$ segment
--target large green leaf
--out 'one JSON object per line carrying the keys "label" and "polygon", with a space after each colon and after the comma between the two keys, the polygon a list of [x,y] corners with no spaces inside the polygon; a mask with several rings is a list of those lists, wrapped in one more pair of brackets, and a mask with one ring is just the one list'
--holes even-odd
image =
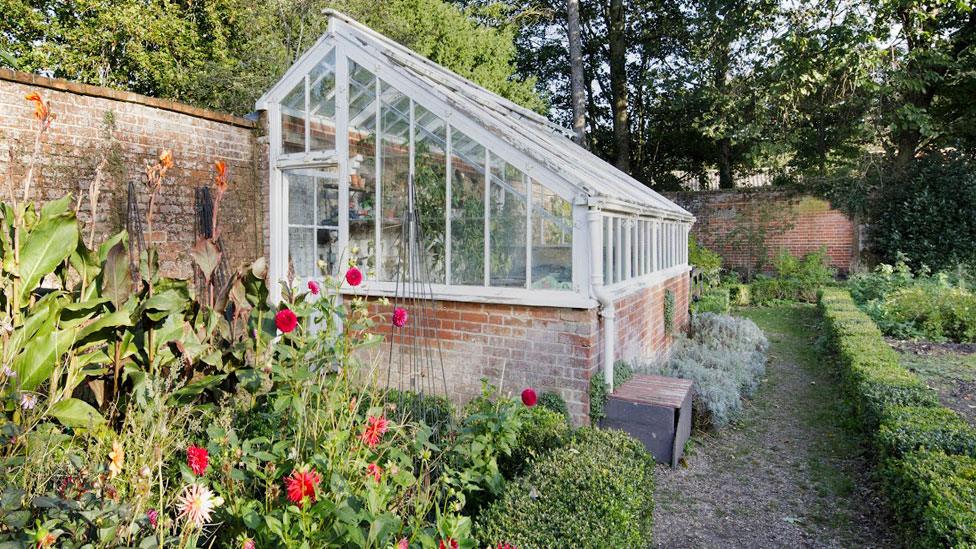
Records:
{"label": "large green leaf", "polygon": [[50,414],[63,424],[70,427],[85,427],[94,426],[103,423],[105,420],[97,410],[83,401],[73,398],[69,398],[58,402],[51,408]]}
{"label": "large green leaf", "polygon": [[44,276],[50,273],[76,249],[78,238],[78,228],[76,220],[69,216],[46,217],[42,216],[41,220],[24,241],[21,247],[19,270],[21,282],[21,302],[25,304],[30,293],[37,286]]}
{"label": "large green leaf", "polygon": [[168,404],[185,404],[190,402],[197,396],[206,390],[216,386],[228,376],[225,373],[220,375],[214,375],[204,376],[194,381],[175,391],[168,400]]}
{"label": "large green leaf", "polygon": [[13,368],[16,373],[23,390],[32,390],[49,378],[59,357],[67,351],[75,342],[77,329],[72,329],[53,331],[41,335],[42,330],[26,344],[24,350],[14,358]]}
{"label": "large green leaf", "polygon": [[102,295],[110,299],[117,310],[121,309],[122,305],[127,301],[132,292],[132,282],[128,254],[123,242],[118,242],[109,249],[103,265],[101,277],[101,283]]}
{"label": "large green leaf", "polygon": [[91,322],[83,327],[78,333],[79,350],[83,350],[90,347],[108,341],[103,337],[99,337],[101,331],[106,329],[132,325],[130,317],[128,312],[123,310],[111,313],[104,314],[96,318]]}
{"label": "large green leaf", "polygon": [[220,262],[221,253],[212,240],[201,238],[192,249],[190,254],[194,262],[204,275],[205,279],[209,281]]}

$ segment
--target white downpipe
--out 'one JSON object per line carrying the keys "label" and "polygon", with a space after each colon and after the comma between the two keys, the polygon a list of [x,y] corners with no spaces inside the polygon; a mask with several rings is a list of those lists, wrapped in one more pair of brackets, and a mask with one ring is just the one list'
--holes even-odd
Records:
{"label": "white downpipe", "polygon": [[591,256],[590,261],[591,287],[594,296],[600,304],[600,314],[604,321],[604,356],[603,373],[609,391],[613,391],[615,328],[615,314],[614,303],[604,284],[603,245],[603,219],[600,210],[590,209],[588,215],[590,234],[590,246]]}

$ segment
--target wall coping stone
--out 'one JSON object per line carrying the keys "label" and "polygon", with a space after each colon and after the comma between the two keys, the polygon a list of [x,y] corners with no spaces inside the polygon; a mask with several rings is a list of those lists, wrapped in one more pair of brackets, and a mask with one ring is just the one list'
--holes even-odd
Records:
{"label": "wall coping stone", "polygon": [[166,99],[155,98],[131,92],[76,82],[64,79],[47,77],[31,73],[4,68],[0,68],[0,80],[8,81],[81,95],[104,98],[122,102],[132,103],[183,114],[199,118],[251,129],[256,128],[257,124],[255,121],[225,113],[196,107]]}

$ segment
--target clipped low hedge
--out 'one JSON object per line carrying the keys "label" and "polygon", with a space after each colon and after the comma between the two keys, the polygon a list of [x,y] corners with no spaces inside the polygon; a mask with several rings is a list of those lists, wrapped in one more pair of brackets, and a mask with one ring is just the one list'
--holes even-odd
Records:
{"label": "clipped low hedge", "polygon": [[857,412],[865,428],[870,432],[876,430],[881,417],[887,408],[895,406],[938,406],[936,393],[924,385],[918,377],[900,365],[897,353],[888,346],[878,328],[868,316],[857,308],[847,291],[839,289],[823,289],[820,293],[819,305],[831,343],[843,368],[843,375]]}
{"label": "clipped low hedge", "polygon": [[899,459],[908,454],[921,449],[940,450],[950,454],[976,457],[976,429],[952,410],[942,407],[893,407],[888,409],[882,419],[875,439],[880,457],[884,460],[889,459]]}
{"label": "clipped low hedge", "polygon": [[890,500],[897,503],[892,507],[898,523],[910,539],[912,547],[976,547],[976,463],[976,459],[969,456],[948,455],[940,451],[925,451],[907,453],[902,459],[890,460],[884,471],[885,484]]}
{"label": "clipped low hedge", "polygon": [[499,470],[506,479],[510,479],[520,474],[534,461],[551,451],[562,446],[568,442],[571,436],[571,427],[565,415],[538,405],[527,409],[518,432],[517,438],[510,455],[504,455],[499,458]]}
{"label": "clipped low hedge", "polygon": [[976,430],[951,410],[940,406],[935,392],[925,386],[919,378],[900,364],[898,354],[888,346],[877,326],[866,314],[857,308],[848,292],[841,289],[822,289],[818,301],[829,339],[840,364],[848,393],[853,400],[862,425],[873,438],[884,488],[893,512],[907,539],[907,545],[914,547],[976,547]]}
{"label": "clipped low hedge", "polygon": [[725,287],[720,287],[716,288],[712,288],[704,292],[696,302],[692,303],[691,307],[692,313],[703,313],[728,314],[731,309],[731,303],[730,299],[729,288]]}
{"label": "clipped low hedge", "polygon": [[556,547],[650,547],[652,540],[653,490],[654,461],[640,442],[619,431],[582,428],[576,432],[569,444],[553,451],[532,465],[525,475],[507,485],[502,496],[479,514],[474,529],[482,545],[494,547],[500,542],[526,549]]}

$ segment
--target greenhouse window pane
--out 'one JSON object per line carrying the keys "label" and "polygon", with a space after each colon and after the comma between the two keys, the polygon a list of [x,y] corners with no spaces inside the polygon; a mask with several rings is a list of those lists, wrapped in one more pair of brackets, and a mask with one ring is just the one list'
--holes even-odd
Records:
{"label": "greenhouse window pane", "polygon": [[485,150],[483,146],[456,129],[452,127],[451,137],[452,192],[451,207],[451,245],[452,249],[451,268],[452,284],[463,285],[484,285],[484,210]]}
{"label": "greenhouse window pane", "polygon": [[309,102],[310,150],[315,151],[335,149],[335,112],[336,108],[335,99],[335,51],[331,50],[325,57],[309,74]]}
{"label": "greenhouse window pane", "polygon": [[533,179],[532,184],[533,193],[532,198],[532,288],[545,289],[572,289],[572,205]]}
{"label": "greenhouse window pane", "polygon": [[335,274],[337,271],[338,252],[337,248],[338,236],[338,229],[317,229],[316,256],[316,260],[323,262],[326,266],[326,274]]}
{"label": "greenhouse window pane", "polygon": [[289,252],[289,260],[290,266],[295,276],[302,277],[311,277],[316,275],[314,241],[315,229],[300,227],[290,227],[288,232]]}
{"label": "greenhouse window pane", "polygon": [[365,274],[375,270],[376,198],[376,80],[372,73],[350,60],[349,119],[348,137],[349,141],[350,169],[349,238],[350,251],[358,249],[357,262]]}
{"label": "greenhouse window pane", "polygon": [[526,208],[527,176],[500,158],[492,154],[491,160],[489,228],[490,270],[490,286],[524,287],[526,275]]}
{"label": "greenhouse window pane", "polygon": [[290,225],[302,225],[311,226],[315,224],[314,199],[314,192],[315,178],[313,177],[291,173],[287,176],[288,186],[288,220]]}
{"label": "greenhouse window pane", "polygon": [[446,126],[444,121],[420,105],[414,105],[414,182],[416,206],[425,248],[423,256],[429,271],[424,278],[433,283],[445,283],[445,270],[446,182]]}
{"label": "greenhouse window pane", "polygon": [[337,181],[331,178],[321,177],[318,180],[316,226],[324,226],[337,227],[339,210]]}
{"label": "greenhouse window pane", "polygon": [[305,80],[303,79],[288,93],[280,104],[281,116],[281,149],[284,154],[305,152],[305,121],[306,117],[305,96]]}
{"label": "greenhouse window pane", "polygon": [[409,175],[409,139],[410,121],[409,116],[410,100],[403,93],[381,81],[380,117],[382,223],[381,221],[381,257],[379,263],[379,280],[393,281],[397,274],[400,252],[400,241],[403,221],[406,210]]}
{"label": "greenhouse window pane", "polygon": [[613,227],[612,219],[609,217],[603,217],[603,250],[604,284],[611,284],[613,281],[613,271],[612,267],[613,257],[613,235],[612,231]]}

